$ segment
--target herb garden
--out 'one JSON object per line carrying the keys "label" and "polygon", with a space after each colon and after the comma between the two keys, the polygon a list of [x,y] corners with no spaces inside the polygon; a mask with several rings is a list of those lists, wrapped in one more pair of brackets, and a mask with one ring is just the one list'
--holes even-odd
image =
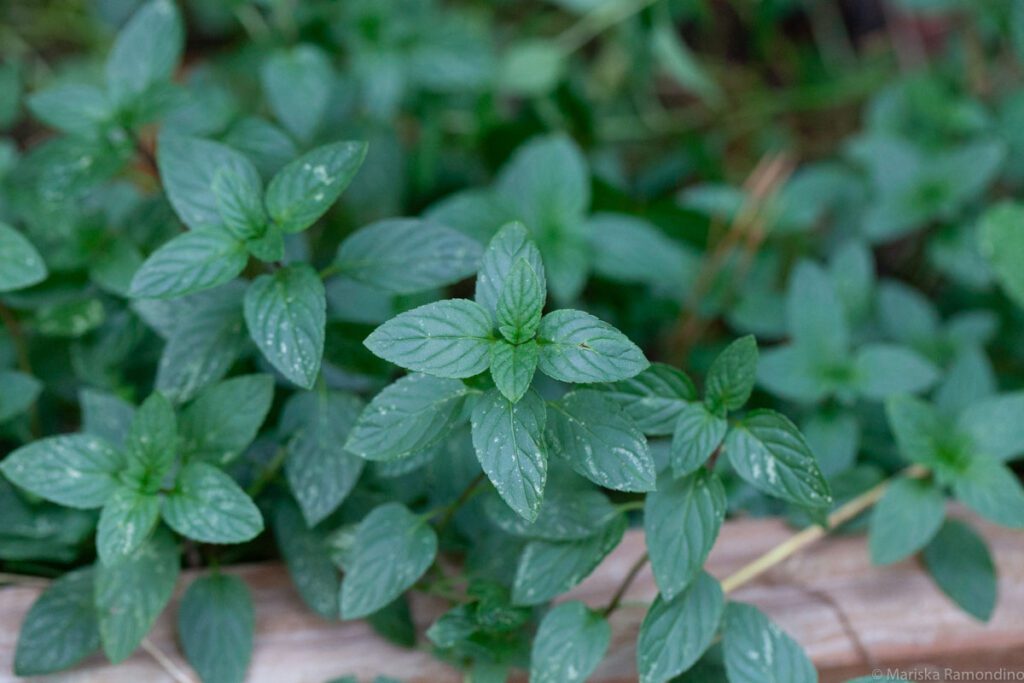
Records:
{"label": "herb garden", "polygon": [[[803,645],[742,593],[788,562],[819,552],[822,537],[857,538],[875,577],[902,566],[929,577],[928,590],[967,615],[963,630],[1023,607],[1005,603],[989,530],[1024,528],[1024,494],[1015,460],[1024,452],[1024,3],[1016,0],[214,0],[11,0],[0,7],[0,609],[14,590],[34,590],[31,607],[2,623],[11,644],[9,676],[66,675],[146,657],[165,680],[222,683],[267,679],[253,663],[264,618],[246,568],[284,565],[287,589],[324,623],[368,623],[379,643],[414,649],[458,680],[557,683],[582,680],[706,683],[816,683],[821,675]],[[733,572],[712,572],[708,561],[730,523],[772,518],[789,526],[784,538]],[[387,649],[354,667],[339,648],[333,681],[396,679]],[[856,660],[857,681],[905,680],[875,667],[870,652]],[[155,623],[170,618],[176,635],[170,649],[150,639]],[[602,575],[607,591],[583,599],[579,586]],[[644,575],[656,591],[649,601],[633,599]],[[299,670],[276,672],[274,681],[313,681]],[[625,547],[636,547],[625,568],[608,569]]]}

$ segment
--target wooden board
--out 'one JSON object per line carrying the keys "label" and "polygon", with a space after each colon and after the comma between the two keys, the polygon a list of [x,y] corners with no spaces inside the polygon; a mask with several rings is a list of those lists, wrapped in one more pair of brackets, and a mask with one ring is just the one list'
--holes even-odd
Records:
{"label": "wooden board", "polygon": [[[941,595],[914,561],[879,569],[869,566],[864,536],[825,539],[731,596],[760,606],[807,649],[827,683],[889,667],[928,667],[975,671],[1005,668],[1024,672],[1024,535],[975,521],[990,542],[1000,573],[998,606],[991,621],[983,625],[966,616]],[[365,623],[336,623],[317,618],[302,605],[280,564],[239,566],[230,570],[243,578],[253,591],[257,618],[256,647],[248,681],[255,683],[319,683],[344,674],[356,674],[367,681],[382,673],[408,682],[459,681],[462,677],[423,651],[398,649],[377,638]],[[645,608],[637,602],[649,602],[657,592],[649,569],[643,570],[627,594],[625,606],[613,615],[614,639],[608,655],[592,681],[636,681],[634,641]],[[786,539],[792,531],[776,520],[743,520],[726,523],[707,568],[721,578]],[[116,668],[96,657],[74,671],[35,680],[74,683],[172,683],[173,678],[142,650]],[[603,606],[645,546],[641,532],[631,531],[597,571],[569,595],[595,606]],[[25,586],[0,589],[0,683],[19,681],[10,674],[18,626],[40,589]],[[176,611],[173,603],[156,625],[150,641],[187,670],[175,643],[173,625]],[[420,626],[425,627],[441,607],[427,600],[417,600],[413,608]],[[179,587],[179,594],[195,575],[186,573]]]}

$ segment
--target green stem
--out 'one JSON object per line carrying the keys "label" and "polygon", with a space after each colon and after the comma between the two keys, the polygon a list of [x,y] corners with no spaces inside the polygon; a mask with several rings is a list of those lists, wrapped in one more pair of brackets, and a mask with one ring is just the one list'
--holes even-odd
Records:
{"label": "green stem", "polygon": [[255,482],[248,488],[247,492],[250,498],[255,498],[273,481],[283,464],[288,453],[288,449],[284,446],[280,446],[273,457],[268,463]]}

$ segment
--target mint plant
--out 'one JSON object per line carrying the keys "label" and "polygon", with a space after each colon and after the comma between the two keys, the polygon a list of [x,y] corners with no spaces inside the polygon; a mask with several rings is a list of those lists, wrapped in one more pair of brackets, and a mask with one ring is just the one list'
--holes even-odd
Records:
{"label": "mint plant", "polygon": [[[99,651],[113,664],[156,646],[147,635],[173,599],[179,651],[203,683],[238,683],[250,673],[259,608],[234,564],[280,560],[305,605],[324,620],[363,620],[393,645],[423,649],[478,680],[585,681],[623,640],[611,616],[635,609],[637,680],[815,683],[819,675],[797,642],[733,592],[820,536],[799,526],[866,534],[866,552],[879,568],[917,556],[939,590],[975,619],[989,620],[998,601],[996,567],[978,519],[1023,528],[1020,356],[1022,123],[1015,10],[996,2],[966,6],[949,22],[945,2],[893,2],[900,13],[932,12],[950,45],[941,50],[925,40],[922,68],[896,71],[820,40],[821,8],[779,2],[724,28],[696,2],[533,2],[528,23],[507,7],[400,0],[212,3],[150,1],[18,7],[0,30],[0,583],[46,583],[20,626],[13,673],[28,677],[68,670]],[[713,577],[705,568],[724,523],[735,515],[781,515],[798,534],[733,576]],[[565,597],[631,535],[642,533],[647,547],[611,594],[591,603]],[[649,563],[658,593],[649,605],[632,601],[631,581]],[[410,593],[428,594],[442,611],[426,628]],[[744,50],[717,49],[710,37],[736,34]],[[863,104],[859,123],[832,113]]]}

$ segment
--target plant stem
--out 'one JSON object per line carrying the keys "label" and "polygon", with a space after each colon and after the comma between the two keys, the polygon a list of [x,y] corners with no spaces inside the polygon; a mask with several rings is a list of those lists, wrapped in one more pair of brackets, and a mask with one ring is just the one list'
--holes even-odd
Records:
{"label": "plant stem", "polygon": [[283,464],[289,450],[285,446],[280,446],[273,457],[269,462],[255,482],[248,488],[247,492],[250,498],[255,498],[265,489],[276,476]]}
{"label": "plant stem", "polygon": [[557,37],[556,42],[564,54],[569,54],[581,48],[602,32],[640,12],[659,0],[615,0],[611,2],[603,3],[587,13],[578,21]]}
{"label": "plant stem", "polygon": [[[27,345],[21,325],[14,313],[4,303],[0,301],[0,316],[14,347],[19,369],[27,375],[34,376]],[[38,438],[42,435],[39,412],[37,405],[34,400],[29,409],[30,427],[33,438]]]}
{"label": "plant stem", "polygon": [[141,641],[141,646],[159,665],[174,680],[178,683],[195,683],[194,679],[147,637]]}
{"label": "plant stem", "polygon": [[644,552],[634,563],[629,570],[610,601],[603,611],[603,615],[606,617],[616,610],[620,605],[625,594],[631,584],[649,559],[648,553]]}
{"label": "plant stem", "polygon": [[479,492],[481,484],[486,480],[486,476],[484,472],[480,472],[466,487],[459,496],[453,503],[442,509],[444,514],[438,525],[437,529],[438,533],[444,530],[449,525],[457,511],[474,496]]}
{"label": "plant stem", "polygon": [[[804,529],[724,579],[721,583],[723,592],[730,593],[753,580],[798,552],[825,536],[833,529],[849,521],[874,505],[883,495],[896,477],[892,477],[882,482],[839,507],[828,516],[827,527],[811,526]],[[927,475],[928,471],[920,465],[915,465],[906,469],[898,475],[914,478],[921,478]]]}

